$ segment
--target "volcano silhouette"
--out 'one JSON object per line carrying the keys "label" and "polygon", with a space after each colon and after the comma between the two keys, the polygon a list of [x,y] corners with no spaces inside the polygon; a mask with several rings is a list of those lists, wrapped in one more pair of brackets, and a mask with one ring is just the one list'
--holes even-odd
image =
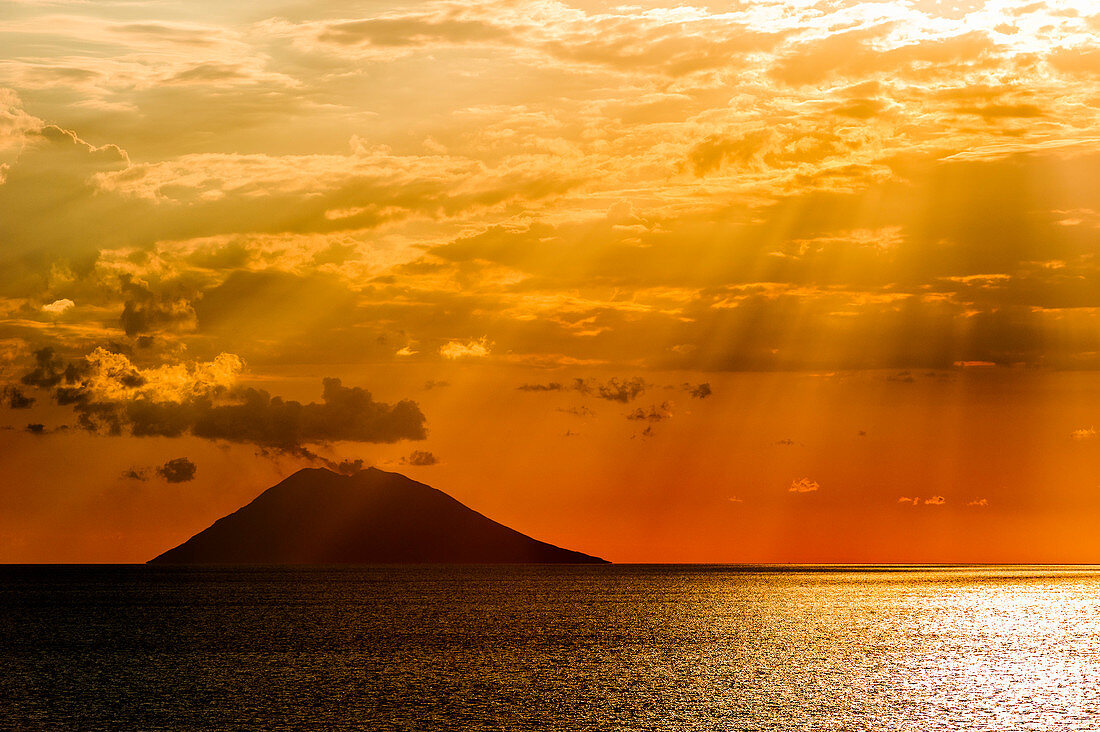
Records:
{"label": "volcano silhouette", "polygon": [[153,564],[353,564],[398,563],[605,563],[605,560],[538,541],[487,518],[440,491],[396,473],[371,468],[348,477],[323,469],[303,469],[262,493],[255,500],[176,547],[149,561]]}

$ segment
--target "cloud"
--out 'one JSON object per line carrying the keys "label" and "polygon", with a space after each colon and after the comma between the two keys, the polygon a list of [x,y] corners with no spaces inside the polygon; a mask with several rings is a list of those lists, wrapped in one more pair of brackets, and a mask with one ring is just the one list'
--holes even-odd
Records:
{"label": "cloud", "polygon": [[190,301],[184,297],[167,295],[156,295],[144,284],[135,280],[128,275],[123,275],[122,290],[128,296],[120,320],[124,332],[129,336],[137,336],[157,332],[166,327],[195,329],[196,324],[196,313]]}
{"label": "cloud", "polygon": [[47,313],[55,315],[59,315],[76,306],[75,303],[72,299],[59,299],[42,306],[42,310]]}
{"label": "cloud", "polygon": [[455,360],[469,358],[482,358],[489,355],[492,344],[485,336],[479,339],[464,342],[452,340],[440,347],[439,352],[442,357],[449,360]]}
{"label": "cloud", "polygon": [[197,470],[196,463],[185,457],[168,460],[165,464],[156,468],[157,474],[169,483],[177,483],[188,482],[194,479]]}
{"label": "cloud", "polygon": [[580,404],[580,406],[565,408],[558,408],[557,411],[577,417],[585,418],[590,417],[595,415],[595,412],[586,406]]}
{"label": "cloud", "polygon": [[547,384],[535,383],[529,383],[523,384],[517,387],[517,390],[533,392],[541,392],[562,391],[564,388],[563,384],[556,382],[545,383]]}
{"label": "cloud", "polygon": [[621,379],[614,377],[605,382],[600,382],[595,380],[575,379],[573,389],[583,394],[594,396],[601,399],[625,403],[629,402],[646,392],[647,385],[643,378],[637,377],[629,379]]}
{"label": "cloud", "polygon": [[923,499],[916,497],[901,497],[898,499],[898,503],[903,503],[915,506],[923,505],[936,506],[941,506],[946,504],[946,498],[938,495]]}
{"label": "cloud", "polygon": [[439,460],[432,452],[420,450],[414,450],[408,456],[401,459],[401,463],[413,466],[429,466],[438,464]]}
{"label": "cloud", "polygon": [[672,406],[670,402],[665,402],[660,405],[652,405],[647,409],[639,407],[626,415],[626,419],[634,421],[639,421],[660,422],[670,419],[672,416],[671,410]]}
{"label": "cloud", "polygon": [[25,385],[44,388],[52,388],[59,384],[66,376],[67,366],[65,360],[57,355],[52,347],[45,347],[34,352],[35,366],[21,377],[21,383]]}
{"label": "cloud", "polygon": [[212,361],[140,369],[125,356],[98,347],[81,361],[63,367],[50,348],[38,353],[36,365],[23,381],[51,389],[58,404],[71,405],[78,416],[79,427],[92,432],[115,435],[177,437],[187,434],[206,439],[246,443],[287,451],[301,449],[304,444],[325,444],[338,441],[387,442],[425,438],[425,418],[415,401],[405,400],[392,404],[375,401],[369,392],[359,387],[345,387],[338,378],[323,379],[323,401],[304,404],[274,396],[263,390],[239,385],[236,380],[244,365],[234,354],[223,354]]}
{"label": "cloud", "polygon": [[339,473],[346,475],[354,475],[365,469],[365,461],[361,459],[345,459],[334,463],[330,461],[328,463],[329,467]]}
{"label": "cloud", "polygon": [[985,498],[978,498],[980,499],[975,499],[968,502],[966,506],[981,508],[987,508],[990,504],[989,500]]}
{"label": "cloud", "polygon": [[713,393],[709,383],[705,382],[696,385],[684,384],[682,388],[689,393],[692,398],[704,399]]}
{"label": "cloud", "polygon": [[1097,436],[1097,431],[1092,427],[1087,428],[1082,428],[1072,431],[1070,435],[1073,440],[1091,440]]}
{"label": "cloud", "polygon": [[0,393],[7,399],[9,408],[14,409],[26,409],[31,407],[36,402],[35,398],[26,396],[22,389],[12,386],[4,387]]}
{"label": "cloud", "polygon": [[797,493],[808,493],[818,491],[820,487],[818,482],[812,480],[804,477],[793,481],[788,489],[788,492]]}

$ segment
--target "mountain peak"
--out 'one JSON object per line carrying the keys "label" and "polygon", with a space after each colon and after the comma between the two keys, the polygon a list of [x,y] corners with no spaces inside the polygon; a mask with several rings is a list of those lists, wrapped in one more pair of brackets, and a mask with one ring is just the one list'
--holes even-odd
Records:
{"label": "mountain peak", "polygon": [[259,495],[255,500],[150,562],[164,564],[360,564],[383,563],[601,563],[605,560],[538,541],[489,519],[438,490],[400,474],[371,467],[349,476],[322,468],[303,468]]}

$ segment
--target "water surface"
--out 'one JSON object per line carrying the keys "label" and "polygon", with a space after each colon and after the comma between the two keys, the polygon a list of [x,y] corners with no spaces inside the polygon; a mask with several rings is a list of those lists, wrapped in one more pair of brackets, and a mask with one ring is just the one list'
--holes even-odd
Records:
{"label": "water surface", "polygon": [[164,729],[577,730],[1093,730],[1100,726],[1100,570],[1037,567],[803,570],[709,566],[610,566],[298,568],[0,567],[0,727],[16,729]]}

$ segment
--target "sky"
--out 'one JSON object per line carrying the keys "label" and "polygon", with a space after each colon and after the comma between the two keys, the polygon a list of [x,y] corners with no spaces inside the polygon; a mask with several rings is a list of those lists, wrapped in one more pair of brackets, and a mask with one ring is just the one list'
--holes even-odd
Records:
{"label": "sky", "polygon": [[183,541],[300,467],[382,468],[431,484],[506,525],[555,544],[624,562],[1096,562],[1100,556],[1100,259],[1100,15],[1092,0],[762,0],[683,4],[492,0],[484,2],[208,2],[8,0],[0,19],[0,562],[142,562]]}

